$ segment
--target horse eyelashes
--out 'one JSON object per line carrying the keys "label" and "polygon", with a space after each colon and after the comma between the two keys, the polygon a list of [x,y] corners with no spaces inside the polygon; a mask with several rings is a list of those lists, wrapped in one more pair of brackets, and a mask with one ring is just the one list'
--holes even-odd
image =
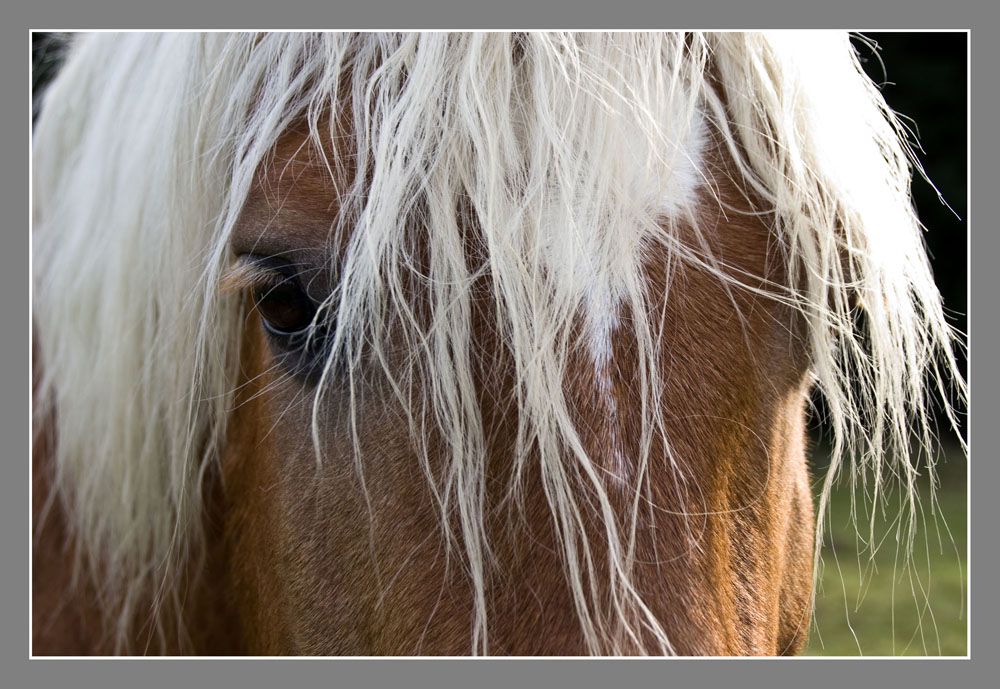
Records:
{"label": "horse eyelashes", "polygon": [[253,307],[258,313],[270,347],[279,364],[293,375],[311,382],[319,377],[330,354],[329,344],[332,326],[320,311],[320,304],[310,296],[303,283],[304,272],[296,266],[275,257],[248,256],[243,263],[248,269],[244,279],[249,285],[253,301]]}

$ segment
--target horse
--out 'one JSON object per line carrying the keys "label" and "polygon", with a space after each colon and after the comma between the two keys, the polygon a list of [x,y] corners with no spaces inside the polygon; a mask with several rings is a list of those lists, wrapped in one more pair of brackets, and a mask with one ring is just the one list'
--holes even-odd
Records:
{"label": "horse", "polygon": [[[779,655],[799,652],[807,635],[827,497],[838,476],[862,477],[877,498],[895,481],[903,488],[903,537],[912,539],[916,475],[933,471],[931,401],[967,394],[910,199],[910,178],[920,171],[906,129],[862,71],[847,34],[829,32],[729,33],[506,33],[104,33],[72,37],[65,64],[45,93],[33,138],[33,454],[32,648],[35,655],[178,654],[219,655]],[[832,458],[815,505],[805,455],[811,393],[821,395],[832,430]]]}

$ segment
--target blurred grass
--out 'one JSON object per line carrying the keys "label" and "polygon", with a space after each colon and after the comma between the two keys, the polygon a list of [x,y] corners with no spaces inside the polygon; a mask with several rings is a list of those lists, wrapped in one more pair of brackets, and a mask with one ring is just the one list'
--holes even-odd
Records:
{"label": "blurred grass", "polygon": [[[871,509],[860,486],[855,491],[859,530],[851,521],[851,489],[845,480],[834,490],[827,520],[822,569],[809,641],[801,655],[885,656],[966,655],[967,651],[966,475],[967,463],[959,448],[947,448],[945,460],[938,465],[939,484],[932,516],[929,483],[922,475],[919,486],[922,511],[917,511],[918,529],[910,563],[906,565],[904,544],[896,540],[899,506],[898,490],[886,495],[884,511],[876,510],[875,537],[878,547],[873,559],[867,546]],[[823,476],[825,461],[816,461],[813,477]],[[813,456],[824,457],[820,449]],[[820,481],[814,482],[818,494]]]}

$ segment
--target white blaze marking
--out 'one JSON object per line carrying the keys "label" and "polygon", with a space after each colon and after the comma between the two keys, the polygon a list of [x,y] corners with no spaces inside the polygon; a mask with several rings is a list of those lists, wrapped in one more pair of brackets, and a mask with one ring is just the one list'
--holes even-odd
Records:
{"label": "white blaze marking", "polygon": [[[640,267],[641,251],[635,251],[630,255],[612,255],[610,264],[602,269],[602,242],[600,237],[583,237],[583,248],[588,254],[583,263],[593,268],[583,289],[583,297],[589,349],[594,368],[597,394],[601,396],[607,415],[601,426],[612,451],[613,461],[612,474],[623,483],[627,482],[632,468],[624,453],[619,431],[618,408],[613,385],[613,337],[619,326],[619,311],[624,288],[624,270],[636,275]],[[670,165],[662,176],[654,171],[649,174],[637,173],[630,186],[631,191],[646,199],[647,207],[666,220],[675,219],[684,208],[695,206],[697,188],[702,180],[701,164],[705,140],[705,126],[702,112],[696,111],[694,120],[683,137],[670,135],[679,128],[671,120],[663,123],[669,141],[676,144],[676,150],[663,154]],[[638,137],[626,137],[632,139],[630,152],[635,159],[646,160],[648,151],[637,150]],[[609,232],[628,232],[628,228],[609,228]],[[641,239],[635,246],[641,247]]]}
{"label": "white blaze marking", "polygon": [[623,454],[622,444],[618,432],[618,409],[611,376],[613,353],[613,336],[618,327],[618,313],[620,297],[604,291],[598,295],[592,295],[588,302],[590,320],[589,333],[589,348],[595,371],[596,392],[600,399],[606,406],[607,415],[600,426],[607,435],[607,441],[611,444],[614,461],[611,471],[614,478],[623,483],[627,480],[630,467]]}

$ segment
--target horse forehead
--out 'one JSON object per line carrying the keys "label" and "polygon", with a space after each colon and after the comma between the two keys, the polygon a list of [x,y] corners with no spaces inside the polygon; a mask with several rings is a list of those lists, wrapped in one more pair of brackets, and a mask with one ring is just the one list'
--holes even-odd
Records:
{"label": "horse forehead", "polygon": [[271,153],[261,164],[233,232],[232,243],[237,247],[252,248],[255,253],[279,253],[295,248],[322,250],[327,246],[331,230],[337,219],[340,208],[339,192],[331,170],[330,156],[336,154],[328,136],[321,134],[322,151],[305,129],[291,131],[279,138]]}

